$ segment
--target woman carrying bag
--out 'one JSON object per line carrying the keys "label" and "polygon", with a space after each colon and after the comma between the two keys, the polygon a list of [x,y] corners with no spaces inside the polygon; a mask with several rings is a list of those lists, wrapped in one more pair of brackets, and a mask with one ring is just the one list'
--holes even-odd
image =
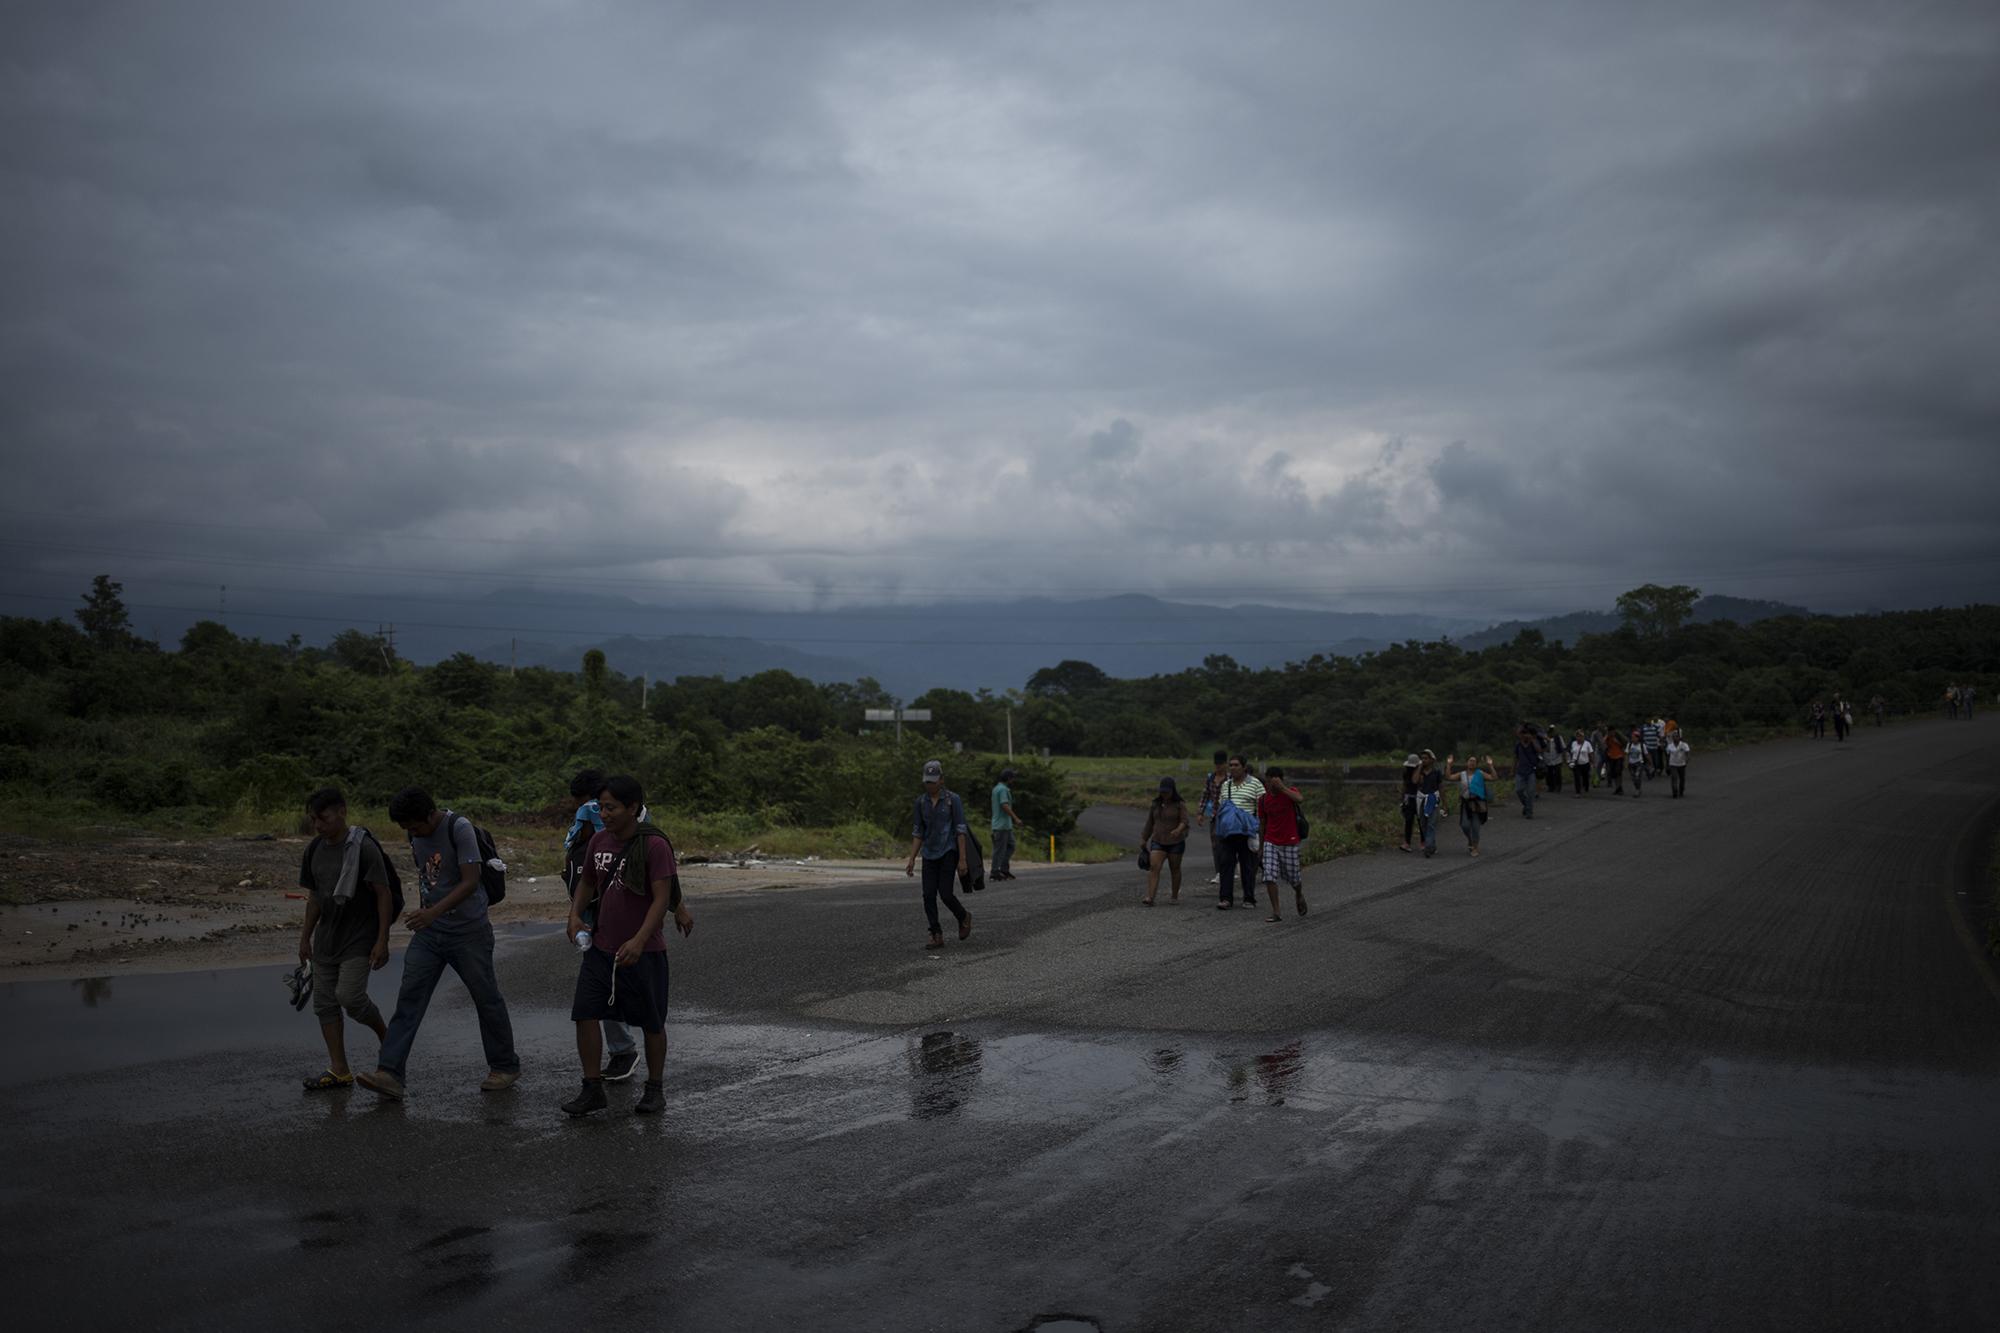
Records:
{"label": "woman carrying bag", "polygon": [[1488,816],[1488,806],[1493,783],[1497,781],[1491,755],[1485,756],[1481,765],[1471,765],[1454,773],[1453,765],[1455,756],[1448,755],[1445,762],[1445,777],[1456,777],[1460,784],[1459,825],[1467,840],[1469,856],[1479,856],[1480,829]]}

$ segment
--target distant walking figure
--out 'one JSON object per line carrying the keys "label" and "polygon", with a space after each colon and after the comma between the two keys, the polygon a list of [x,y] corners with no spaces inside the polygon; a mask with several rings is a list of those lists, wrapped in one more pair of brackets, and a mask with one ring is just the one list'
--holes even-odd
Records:
{"label": "distant walking figure", "polygon": [[1288,882],[1294,893],[1296,913],[1302,917],[1308,910],[1303,890],[1299,814],[1303,799],[1302,791],[1288,784],[1284,769],[1267,765],[1265,790],[1258,803],[1262,847],[1261,858],[1262,875],[1270,909],[1265,921],[1275,923],[1281,919],[1279,907],[1279,882]]}
{"label": "distant walking figure", "polygon": [[1590,740],[1582,729],[1577,728],[1568,751],[1573,782],[1573,797],[1583,797],[1589,789],[1595,750]]}
{"label": "distant walking figure", "polygon": [[1258,854],[1251,844],[1257,835],[1257,803],[1264,794],[1263,784],[1251,773],[1244,757],[1238,754],[1227,761],[1227,775],[1218,788],[1215,826],[1222,846],[1218,909],[1227,910],[1235,904],[1235,880],[1241,875],[1244,907],[1255,907],[1257,895]]}
{"label": "distant walking figure", "polygon": [[912,843],[905,869],[906,876],[914,876],[919,855],[923,857],[922,892],[929,933],[925,948],[936,949],[944,944],[937,907],[940,899],[958,922],[958,939],[970,937],[972,919],[953,891],[954,880],[968,870],[968,827],[962,802],[958,795],[945,788],[941,762],[932,759],[922,769],[923,792],[914,799]]}
{"label": "distant walking figure", "polygon": [[1851,716],[1848,707],[1840,697],[1836,696],[1831,709],[1837,743],[1846,741]]}
{"label": "distant walking figure", "polygon": [[1665,718],[1657,718],[1643,723],[1641,728],[1645,763],[1650,778],[1659,776],[1664,766]]}
{"label": "distant walking figure", "polygon": [[1399,849],[1406,852],[1412,851],[1411,841],[1415,827],[1420,801],[1420,795],[1418,786],[1420,757],[1413,753],[1406,756],[1401,777],[1402,788],[1401,801],[1401,811],[1403,823],[1403,838]]}
{"label": "distant walking figure", "polygon": [[1189,812],[1172,777],[1162,777],[1148,813],[1141,840],[1149,855],[1149,863],[1145,906],[1154,904],[1162,866],[1170,867],[1171,901],[1178,901],[1182,878],[1182,863],[1189,830]]}
{"label": "distant walking figure", "polygon": [[1550,722],[1543,740],[1543,770],[1548,794],[1560,794],[1567,760],[1568,746],[1558,726]]}
{"label": "distant walking figure", "polygon": [[1614,794],[1624,796],[1624,772],[1626,753],[1626,741],[1617,728],[1613,727],[1607,731],[1603,744],[1603,753],[1609,781],[1614,784]]}
{"label": "distant walking figure", "polygon": [[1642,784],[1649,774],[1642,728],[1634,726],[1628,736],[1628,755],[1630,759],[1627,767],[1633,790],[1632,794],[1636,798],[1642,794]]}
{"label": "distant walking figure", "polygon": [[1454,756],[1447,755],[1444,776],[1459,780],[1459,824],[1468,844],[1468,855],[1475,857],[1479,855],[1480,830],[1487,817],[1492,783],[1497,781],[1490,754],[1481,761],[1471,761],[1465,769],[1453,772]]}
{"label": "distant walking figure", "polygon": [[1212,767],[1204,782],[1203,790],[1195,821],[1207,828],[1213,872],[1209,884],[1220,885],[1223,862],[1223,846],[1215,824],[1220,784],[1227,778],[1228,754],[1219,749],[1212,755]]}
{"label": "distant walking figure", "polygon": [[1541,738],[1530,723],[1523,722],[1517,730],[1514,759],[1514,788],[1524,818],[1533,819],[1534,804],[1537,793],[1537,776],[1541,761]]}
{"label": "distant walking figure", "polygon": [[1011,857],[1015,843],[1015,829],[1020,822],[1013,808],[1011,786],[1017,775],[1011,767],[1002,770],[999,781],[992,790],[991,797],[990,830],[992,838],[992,853],[990,879],[1003,881],[1015,878],[1011,871]]}
{"label": "distant walking figure", "polygon": [[1824,738],[1825,728],[1825,707],[1821,701],[1815,700],[1811,706],[1809,720],[1810,729],[1815,740]]}
{"label": "distant walking figure", "polygon": [[1683,734],[1675,730],[1666,748],[1667,769],[1670,780],[1670,790],[1672,798],[1681,798],[1685,792],[1686,771],[1690,747]]}
{"label": "distant walking figure", "polygon": [[1420,751],[1420,765],[1417,778],[1418,798],[1418,818],[1424,857],[1435,856],[1437,824],[1442,804],[1441,790],[1445,775],[1436,767],[1436,757],[1430,749]]}

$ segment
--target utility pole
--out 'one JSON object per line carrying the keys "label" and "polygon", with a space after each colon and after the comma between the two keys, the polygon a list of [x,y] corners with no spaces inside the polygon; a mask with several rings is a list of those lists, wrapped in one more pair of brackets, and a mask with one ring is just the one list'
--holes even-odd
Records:
{"label": "utility pole", "polygon": [[1006,710],[1007,755],[1010,762],[1014,759],[1014,745],[1012,727],[1012,711],[1010,703]]}
{"label": "utility pole", "polygon": [[219,616],[220,622],[226,629],[227,625],[226,584],[219,586]]}
{"label": "utility pole", "polygon": [[510,639],[510,668],[509,666],[510,678],[516,674],[516,666],[518,647],[518,638]]}
{"label": "utility pole", "polygon": [[648,678],[646,674],[642,673],[641,680],[641,701],[640,710],[642,714],[645,713],[648,693]]}

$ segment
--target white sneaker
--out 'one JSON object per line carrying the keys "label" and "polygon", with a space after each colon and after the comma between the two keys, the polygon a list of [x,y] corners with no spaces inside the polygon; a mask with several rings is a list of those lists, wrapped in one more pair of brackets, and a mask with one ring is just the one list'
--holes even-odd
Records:
{"label": "white sneaker", "polygon": [[1214,886],[1219,885],[1220,878],[1219,873],[1211,876],[1207,884]]}

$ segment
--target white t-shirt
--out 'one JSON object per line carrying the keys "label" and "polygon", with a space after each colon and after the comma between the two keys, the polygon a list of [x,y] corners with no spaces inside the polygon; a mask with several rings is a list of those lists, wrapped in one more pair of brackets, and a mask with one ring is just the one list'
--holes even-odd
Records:
{"label": "white t-shirt", "polygon": [[1685,740],[1677,740],[1666,746],[1667,756],[1667,764],[1671,767],[1685,767],[1687,762],[1687,756],[1691,748]]}
{"label": "white t-shirt", "polygon": [[1581,766],[1589,766],[1595,754],[1595,747],[1587,740],[1575,740],[1570,747],[1570,761],[1572,765]]}

